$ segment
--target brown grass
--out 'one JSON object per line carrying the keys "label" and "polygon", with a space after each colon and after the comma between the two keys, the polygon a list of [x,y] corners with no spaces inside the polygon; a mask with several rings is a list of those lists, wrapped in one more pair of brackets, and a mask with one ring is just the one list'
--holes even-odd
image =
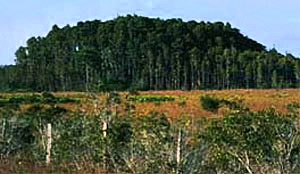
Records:
{"label": "brown grass", "polygon": [[[147,96],[152,95],[165,95],[174,97],[175,101],[168,102],[154,103],[147,103],[131,102],[135,107],[134,111],[136,116],[140,116],[154,112],[162,112],[166,114],[170,119],[177,119],[183,116],[187,116],[191,115],[199,117],[208,117],[221,116],[225,110],[220,109],[218,113],[216,114],[206,111],[202,109],[199,100],[200,96],[204,94],[213,94],[221,98],[226,98],[235,96],[239,96],[244,100],[244,104],[248,107],[253,111],[258,111],[263,109],[267,107],[274,106],[278,112],[283,113],[287,112],[286,104],[293,102],[300,102],[300,89],[269,89],[265,90],[251,89],[239,89],[237,90],[204,90],[182,91],[178,90],[170,91],[155,91],[139,92],[139,95]],[[56,96],[62,96],[74,98],[79,98],[82,100],[81,104],[59,104],[59,105],[75,111],[75,110],[79,110],[83,111],[87,113],[93,113],[95,110],[95,106],[93,102],[88,99],[88,93],[69,92],[59,93],[55,93]],[[130,102],[126,98],[129,94],[125,92],[120,93],[122,99],[122,103],[120,107],[118,107],[118,112],[124,112],[125,102]],[[99,107],[100,110],[105,108],[104,102],[105,96],[99,94],[99,100],[103,102]],[[21,93],[17,93],[15,94],[0,94],[0,96],[5,97],[13,95],[25,95]],[[28,107],[28,105],[24,105],[23,107]]]}

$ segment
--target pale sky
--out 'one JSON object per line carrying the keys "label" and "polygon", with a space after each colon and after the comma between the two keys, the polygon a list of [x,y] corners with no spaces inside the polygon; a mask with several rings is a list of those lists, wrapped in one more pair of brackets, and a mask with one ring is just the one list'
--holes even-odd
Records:
{"label": "pale sky", "polygon": [[213,22],[217,21],[230,22],[232,26],[240,29],[243,34],[265,45],[269,49],[274,47],[282,53],[289,52],[300,58],[300,0],[148,0],[56,0],[0,0],[0,65],[9,64],[13,64],[15,58],[14,53],[19,46],[25,46],[26,41],[29,37],[36,36],[45,36],[50,30],[55,23],[62,27],[68,24],[73,25],[80,21],[99,19],[103,21],[117,17],[117,15],[137,14],[138,15],[165,19],[170,18],[181,18],[185,21],[191,20],[200,21],[209,21]]}

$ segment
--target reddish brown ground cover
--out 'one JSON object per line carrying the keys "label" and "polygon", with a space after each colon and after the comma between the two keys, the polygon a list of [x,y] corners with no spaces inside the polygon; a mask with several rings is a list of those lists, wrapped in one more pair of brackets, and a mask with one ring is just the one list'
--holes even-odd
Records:
{"label": "reddish brown ground cover", "polygon": [[[204,90],[182,91],[178,90],[172,91],[155,91],[139,92],[139,96],[168,96],[176,98],[174,101],[164,102],[131,102],[128,98],[129,94],[125,92],[120,93],[122,100],[121,108],[120,106],[118,111],[122,112],[124,111],[125,103],[126,102],[133,104],[135,109],[133,110],[137,116],[141,116],[147,114],[151,112],[162,112],[166,114],[170,119],[176,119],[182,116],[212,117],[216,116],[220,116],[224,113],[224,108],[221,108],[218,113],[213,113],[203,110],[201,106],[199,99],[201,95],[206,94],[212,94],[218,96],[216,97],[225,98],[238,97],[242,99],[244,104],[252,110],[255,111],[261,110],[267,107],[274,106],[278,112],[284,113],[287,112],[286,105],[293,102],[300,102],[300,89],[269,89],[265,90],[251,89],[240,89],[236,90]],[[74,109],[82,109],[87,112],[91,112],[95,106],[92,106],[87,98],[86,99],[87,94],[83,93],[57,93],[56,95],[60,96],[77,97],[81,97],[83,100],[82,104],[64,104],[64,106]],[[99,94],[99,100],[102,101],[105,99],[105,96]]]}
{"label": "reddish brown ground cover", "polygon": [[[236,90],[203,90],[183,91],[179,90],[169,91],[154,91],[138,92],[138,95],[143,96],[169,96],[175,98],[175,101],[161,102],[133,102],[128,99],[130,95],[126,92],[120,92],[121,100],[121,105],[117,108],[120,113],[124,112],[126,103],[131,103],[134,107],[133,111],[137,117],[153,112],[163,112],[171,119],[177,119],[183,116],[210,117],[221,116],[224,112],[225,108],[221,108],[218,113],[211,113],[202,109],[199,99],[202,94],[212,94],[218,96],[216,97],[225,98],[238,97],[242,99],[244,104],[252,110],[255,111],[261,110],[267,107],[274,106],[278,112],[284,113],[287,112],[286,105],[293,102],[300,102],[300,89],[269,89],[265,90],[251,89],[240,89]],[[87,113],[93,113],[96,109],[100,110],[105,108],[105,95],[101,94],[97,94],[100,105],[95,106],[95,102],[91,99],[90,95],[86,93],[70,92],[66,92],[62,93],[55,93],[56,96],[63,96],[73,98],[79,98],[82,102],[79,104],[60,104],[60,105],[75,111],[76,110],[81,110]],[[15,95],[25,95],[21,93],[14,94],[0,94],[0,96]],[[24,109],[30,105],[23,105]]]}

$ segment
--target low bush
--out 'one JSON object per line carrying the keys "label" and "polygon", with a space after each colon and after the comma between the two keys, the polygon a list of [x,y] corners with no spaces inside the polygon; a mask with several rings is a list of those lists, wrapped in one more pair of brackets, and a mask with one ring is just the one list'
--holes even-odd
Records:
{"label": "low bush", "polygon": [[174,97],[168,96],[131,96],[130,95],[129,100],[137,102],[163,102],[174,101],[175,99]]}
{"label": "low bush", "polygon": [[55,97],[52,93],[48,92],[43,92],[42,95],[43,98],[50,98],[54,99]]}
{"label": "low bush", "polygon": [[286,115],[282,115],[276,112],[274,108],[268,108],[259,112],[229,112],[222,118],[214,119],[204,132],[202,139],[208,143],[209,150],[207,158],[210,166],[220,173],[297,173],[296,171],[299,167],[300,153],[293,153],[298,150],[300,146],[300,141],[299,128],[297,128],[297,120]]}
{"label": "low bush", "polygon": [[217,98],[216,96],[210,95],[202,95],[200,98],[201,105],[203,109],[213,112],[217,112],[217,111],[221,106],[221,99]]}
{"label": "low bush", "polygon": [[300,110],[300,102],[294,102],[286,104],[286,107],[290,113],[294,113],[298,111],[300,111],[299,108]]}
{"label": "low bush", "polygon": [[231,110],[239,110],[246,111],[250,110],[243,104],[243,99],[238,96],[231,97],[225,98],[219,98],[213,95],[211,95],[205,94],[207,95],[202,95],[200,98],[200,100],[202,108],[211,112],[217,112],[220,107],[224,106],[230,109]]}
{"label": "low bush", "polygon": [[232,96],[234,97],[230,97],[221,99],[220,100],[222,104],[223,105],[227,106],[229,109],[234,110],[249,110],[243,103],[243,99],[239,96]]}
{"label": "low bush", "polygon": [[44,93],[41,95],[35,94],[29,95],[11,96],[12,97],[2,98],[0,100],[0,107],[2,107],[8,105],[12,105],[29,104],[33,104],[42,103],[46,104],[53,103],[76,103],[80,101],[78,100],[65,97],[55,97],[53,94],[49,93]]}

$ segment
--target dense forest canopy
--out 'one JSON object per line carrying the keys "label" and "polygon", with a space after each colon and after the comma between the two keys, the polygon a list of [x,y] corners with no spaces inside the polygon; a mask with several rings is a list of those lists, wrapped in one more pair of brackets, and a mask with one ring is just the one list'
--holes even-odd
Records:
{"label": "dense forest canopy", "polygon": [[142,90],[188,89],[221,89],[244,88],[281,88],[300,87],[300,60],[290,54],[282,55],[274,49],[268,50],[261,44],[241,34],[239,30],[233,27],[228,23],[217,22],[213,23],[191,21],[185,22],[180,19],[170,19],[166,20],[137,16],[118,16],[113,20],[103,22],[99,20],[80,22],[75,26],[67,26],[60,28],[55,24],[46,37],[33,37],[27,40],[27,45],[19,48],[16,52],[16,65],[0,67],[0,90],[5,91],[27,90],[32,91],[78,91],[125,90],[129,89]]}

